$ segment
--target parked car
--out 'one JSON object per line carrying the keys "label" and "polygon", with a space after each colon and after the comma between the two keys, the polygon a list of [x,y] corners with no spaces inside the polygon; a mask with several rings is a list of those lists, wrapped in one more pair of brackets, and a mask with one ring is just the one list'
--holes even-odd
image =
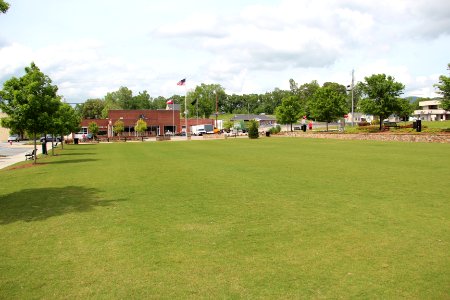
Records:
{"label": "parked car", "polygon": [[19,142],[20,140],[20,139],[19,135],[15,134],[11,135],[8,137],[8,142]]}
{"label": "parked car", "polygon": [[55,136],[54,138],[51,134],[47,134],[46,136],[40,138],[40,142],[42,143],[45,139],[48,142],[56,141],[57,142],[61,142],[61,140],[62,140],[60,136]]}

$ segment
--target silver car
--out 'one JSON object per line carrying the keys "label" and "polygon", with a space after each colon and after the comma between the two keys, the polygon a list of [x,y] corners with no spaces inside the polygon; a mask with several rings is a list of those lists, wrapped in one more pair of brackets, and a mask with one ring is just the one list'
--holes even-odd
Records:
{"label": "silver car", "polygon": [[15,134],[11,135],[8,137],[8,142],[19,142],[20,140],[20,139],[19,135]]}

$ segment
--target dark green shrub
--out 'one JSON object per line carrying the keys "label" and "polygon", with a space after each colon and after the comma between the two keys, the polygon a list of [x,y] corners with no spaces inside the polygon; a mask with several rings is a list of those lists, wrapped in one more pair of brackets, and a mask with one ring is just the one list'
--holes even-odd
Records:
{"label": "dark green shrub", "polygon": [[269,130],[270,133],[272,134],[276,134],[280,132],[281,132],[281,126],[279,125],[274,126],[276,127],[271,127]]}
{"label": "dark green shrub", "polygon": [[271,127],[269,130],[270,133],[272,134],[276,134],[280,132],[281,131],[281,127],[278,125],[275,127]]}
{"label": "dark green shrub", "polygon": [[252,120],[249,122],[248,133],[248,137],[251,139],[255,139],[259,137],[259,133],[258,131],[259,125],[257,121],[256,120]]}

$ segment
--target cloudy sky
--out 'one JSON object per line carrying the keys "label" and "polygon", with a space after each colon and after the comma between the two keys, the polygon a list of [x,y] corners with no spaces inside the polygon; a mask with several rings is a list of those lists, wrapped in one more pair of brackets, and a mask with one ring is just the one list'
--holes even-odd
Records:
{"label": "cloudy sky", "polygon": [[370,74],[385,73],[406,85],[405,96],[435,97],[433,84],[437,83],[439,75],[448,74],[446,68],[450,60],[450,1],[440,0],[322,0],[318,1],[306,0],[174,0],[170,1],[124,0],[7,0],[11,6],[7,14],[0,14],[0,84],[11,77],[23,75],[23,69],[33,61],[58,85],[60,94],[69,102],[84,102],[87,98],[101,97],[123,85],[137,93],[146,89],[152,97],[184,94],[184,89],[175,84],[181,79],[186,77],[189,89],[201,83],[217,83],[223,86],[227,93],[263,93],[277,88],[288,89],[290,77],[300,84],[316,80],[320,83],[331,81],[346,85],[351,83],[351,70],[355,69],[355,81],[361,81]]}

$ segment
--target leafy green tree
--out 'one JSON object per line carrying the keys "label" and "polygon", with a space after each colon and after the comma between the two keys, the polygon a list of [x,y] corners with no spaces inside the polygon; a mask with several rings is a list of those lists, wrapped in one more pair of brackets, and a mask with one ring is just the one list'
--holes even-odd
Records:
{"label": "leafy green tree", "polygon": [[395,81],[394,77],[383,74],[375,74],[369,77],[365,77],[365,81],[361,85],[362,93],[366,98],[360,101],[359,105],[362,112],[378,116],[380,120],[379,129],[381,132],[383,120],[395,112],[399,110],[399,104],[398,97],[402,94],[405,87],[402,83]]}
{"label": "leafy green tree", "polygon": [[115,110],[122,109],[122,107],[112,99],[108,99],[110,100],[105,100],[105,105],[102,111],[102,118],[107,118],[108,116],[109,110]]}
{"label": "leafy green tree", "polygon": [[120,87],[119,90],[113,92],[107,93],[104,100],[105,104],[105,105],[102,111],[102,117],[105,118],[109,115],[108,114],[109,110],[120,109],[133,109],[133,100],[132,91],[130,90],[126,87]]}
{"label": "leafy green tree", "polygon": [[2,13],[6,13],[8,10],[10,6],[9,3],[5,2],[4,0],[0,0],[0,12]]}
{"label": "leafy green tree", "polygon": [[79,109],[81,117],[84,119],[97,119],[102,117],[102,112],[105,107],[105,103],[106,102],[101,99],[87,99],[83,104],[79,105]]}
{"label": "leafy green tree", "polygon": [[233,113],[235,113],[238,108],[238,107],[242,106],[241,103],[242,98],[240,95],[232,94],[233,95],[228,95],[225,102],[223,104],[221,108],[222,111],[230,114]]}
{"label": "leafy green tree", "polygon": [[277,107],[281,105],[283,98],[284,98],[290,95],[289,91],[278,89],[280,88],[276,88],[272,91],[265,94],[261,96],[261,101],[259,105],[262,107],[258,111],[259,113],[274,114]]}
{"label": "leafy green tree", "polygon": [[298,91],[297,92],[302,110],[304,111],[304,115],[310,116],[310,111],[309,104],[312,100],[314,94],[320,87],[320,86],[316,80],[314,80],[309,83],[306,83],[298,87]]}
{"label": "leafy green tree", "polygon": [[147,91],[145,89],[143,92],[139,92],[139,94],[135,96],[132,97],[132,105],[134,108],[132,109],[150,109],[151,102],[151,98]]}
{"label": "leafy green tree", "polygon": [[117,104],[123,109],[133,109],[134,107],[132,91],[126,87],[120,87],[118,91],[113,92],[106,95],[105,100],[106,100],[110,97],[112,97]]}
{"label": "leafy green tree", "polygon": [[257,139],[259,137],[259,133],[258,131],[259,125],[257,121],[255,120],[250,120],[249,122],[248,133],[248,137],[251,139]]}
{"label": "leafy green tree", "polygon": [[276,108],[276,114],[277,122],[283,124],[290,124],[291,131],[293,131],[292,124],[297,122],[301,116],[304,112],[299,101],[297,97],[293,96],[288,96],[282,99],[282,104]]}
{"label": "leafy green tree", "polygon": [[90,122],[88,125],[88,129],[89,133],[91,133],[93,137],[93,138],[95,141],[98,134],[99,130],[98,124],[95,122]]}
{"label": "leafy green tree", "polygon": [[[441,75],[439,78],[439,84],[435,84],[435,86],[439,89],[438,93],[442,95],[441,105],[443,109],[447,110],[448,112],[450,109],[450,78],[449,76]],[[450,70],[450,62],[448,65],[448,70]]]}
{"label": "leafy green tree", "polygon": [[[70,105],[66,103],[62,103],[55,115],[53,120],[54,128],[54,134],[59,134],[62,138],[70,133],[79,131],[80,123],[81,119],[77,112]],[[64,147],[64,141],[62,141],[61,146],[62,150]]]}
{"label": "leafy green tree", "polygon": [[[14,77],[5,82],[1,94],[2,99],[0,103],[0,109],[9,116],[1,123],[12,129],[21,128],[32,134],[34,138],[34,148],[36,151],[36,144],[37,134],[48,132],[52,125],[52,117],[58,109],[61,103],[60,98],[57,94],[58,89],[56,85],[52,85],[51,79],[46,75],[32,62],[30,66],[25,68],[25,75],[19,78]],[[36,164],[36,156],[34,162]]]}
{"label": "leafy green tree", "polygon": [[397,110],[394,113],[405,120],[406,121],[408,120],[410,115],[413,113],[414,109],[414,104],[409,101],[411,100],[407,99],[399,98],[398,100],[397,98],[398,104]]}
{"label": "leafy green tree", "polygon": [[150,105],[150,109],[164,109],[166,106],[167,99],[165,97],[159,96],[157,98],[151,99]]}
{"label": "leafy green tree", "polygon": [[124,123],[123,121],[119,119],[120,120],[118,120],[114,123],[113,128],[114,132],[115,132],[120,136],[124,131]]}
{"label": "leafy green tree", "polygon": [[[359,82],[353,86],[353,110],[356,111],[359,107],[359,102],[362,98],[363,95],[361,86],[362,84],[363,83]],[[351,112],[352,110],[352,97],[351,88],[352,87],[348,86],[349,89],[347,95],[347,112]]]}
{"label": "leafy green tree", "polygon": [[230,121],[232,120],[228,120],[224,122],[223,126],[226,131],[229,132],[234,125],[234,122]]}
{"label": "leafy green tree", "polygon": [[147,130],[147,124],[143,119],[139,119],[136,123],[135,127],[135,131],[140,135]]}
{"label": "leafy green tree", "polygon": [[322,122],[326,122],[326,129],[328,132],[328,125],[329,123],[338,119],[344,115],[347,111],[346,102],[346,93],[339,89],[337,89],[335,85],[324,85],[324,86],[318,89],[314,94],[312,99],[309,104],[310,115],[317,120]]}
{"label": "leafy green tree", "polygon": [[195,90],[187,95],[187,102],[189,114],[191,117],[196,116],[207,118],[209,118],[212,114],[216,112],[216,92],[217,96],[218,107],[222,107],[225,100],[226,96],[224,89],[218,84],[206,84],[202,83],[200,86],[196,86]]}

